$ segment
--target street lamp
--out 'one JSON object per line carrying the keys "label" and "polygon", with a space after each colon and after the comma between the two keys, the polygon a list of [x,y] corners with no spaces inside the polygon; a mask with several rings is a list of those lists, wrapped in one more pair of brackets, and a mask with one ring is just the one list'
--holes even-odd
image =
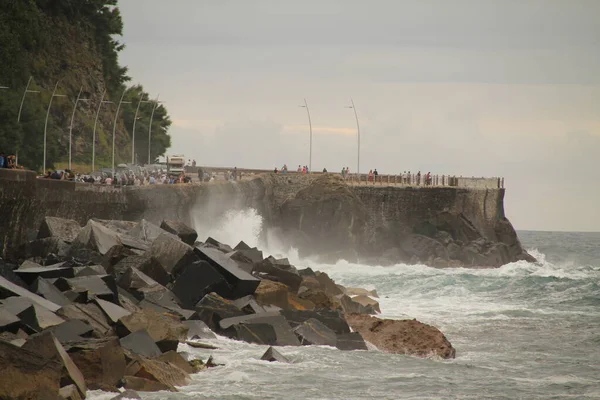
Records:
{"label": "street lamp", "polygon": [[50,111],[51,107],[54,97],[67,97],[66,95],[62,95],[56,94],[58,87],[60,81],[57,81],[57,82],[51,96],[48,107],[45,121],[44,134],[43,158],[43,173],[45,176],[46,170],[46,160],[47,140],[47,128]]}
{"label": "street lamp", "polygon": [[71,118],[69,134],[69,161],[68,165],[70,171],[72,167],[72,133],[75,114],[77,108],[78,102],[83,101],[90,101],[90,99],[82,99],[81,96],[83,88],[84,87],[81,87],[74,105],[72,114]]}
{"label": "street lamp", "polygon": [[[30,77],[22,97],[18,114],[17,123],[20,123],[21,116],[24,103],[25,99],[27,93],[40,93],[40,91],[29,90],[30,85],[33,78],[31,75]],[[15,162],[17,166],[18,164],[18,150],[16,150],[15,155]]]}
{"label": "street lamp", "polygon": [[152,103],[152,101],[150,100],[144,100],[140,99],[137,106],[133,124],[132,137],[132,164],[135,164],[135,133],[136,123],[138,119],[138,115],[140,107],[142,103]]}
{"label": "street lamp", "polygon": [[160,94],[158,94],[156,99],[154,102],[154,106],[152,110],[149,127],[148,142],[148,165],[150,165],[151,159],[151,134],[152,124],[154,113],[159,104],[164,102],[160,102],[159,99]]}
{"label": "street lamp", "polygon": [[92,172],[96,171],[95,170],[95,146],[96,132],[98,120],[102,104],[109,103],[113,103],[110,101],[105,101],[104,98],[106,94],[107,90],[105,89],[102,94],[100,102],[97,109],[95,120],[93,133],[92,148]]}
{"label": "street lamp", "polygon": [[311,118],[308,105],[306,99],[304,99],[304,105],[300,105],[299,107],[306,108],[307,113],[308,117],[309,127],[309,173],[312,173],[312,127]]}
{"label": "street lamp", "polygon": [[359,120],[357,114],[356,108],[352,99],[351,100],[351,106],[347,106],[344,108],[350,108],[354,110],[357,128],[357,140],[358,144],[357,155],[357,174],[360,180],[360,131]]}
{"label": "street lamp", "polygon": [[126,101],[122,101],[128,89],[125,89],[123,92],[119,102],[117,108],[115,115],[113,127],[112,148],[112,176],[114,180],[115,178],[115,145],[116,131],[116,127],[118,119],[119,112],[122,104],[131,104],[131,102]]}

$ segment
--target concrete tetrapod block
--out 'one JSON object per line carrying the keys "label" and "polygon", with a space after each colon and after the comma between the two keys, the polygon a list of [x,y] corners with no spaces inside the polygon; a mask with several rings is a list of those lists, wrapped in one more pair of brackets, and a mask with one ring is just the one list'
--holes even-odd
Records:
{"label": "concrete tetrapod block", "polygon": [[67,279],[61,278],[54,282],[59,289],[63,289],[77,291],[87,291],[89,294],[101,299],[115,303],[118,303],[118,298],[117,287],[113,277],[108,275],[100,276],[97,275],[93,276],[89,276]]}
{"label": "concrete tetrapod block", "polygon": [[156,225],[144,219],[140,220],[133,228],[128,231],[128,234],[132,237],[139,239],[146,242],[152,242],[156,239],[162,234],[167,232],[163,229]]}
{"label": "concrete tetrapod block", "polygon": [[102,309],[108,318],[112,323],[116,323],[122,318],[132,314],[125,309],[113,303],[98,298],[93,301]]}
{"label": "concrete tetrapod block", "polygon": [[64,322],[49,329],[62,344],[69,342],[84,340],[84,336],[89,336],[93,333],[93,328],[90,324],[85,321],[76,319],[72,319]]}
{"label": "concrete tetrapod block", "polygon": [[0,399],[19,399],[34,400],[57,399],[57,394],[60,388],[60,382],[63,368],[63,364],[57,359],[49,360],[36,353],[13,345],[0,340],[0,364],[2,367],[2,373],[0,373]]}
{"label": "concrete tetrapod block", "polygon": [[57,311],[61,306],[58,305],[19,286],[9,281],[3,277],[0,277],[0,298],[4,298],[12,296],[18,296],[25,297],[51,311]]}
{"label": "concrete tetrapod block", "polygon": [[160,227],[166,231],[177,236],[185,243],[191,246],[193,246],[198,236],[196,231],[185,224],[179,221],[173,220],[163,220]]}
{"label": "concrete tetrapod block", "polygon": [[135,254],[132,250],[122,245],[117,245],[110,248],[106,254],[104,254],[102,264],[106,271],[106,273],[113,274],[113,269],[115,265],[125,258],[130,256],[134,256]]}
{"label": "concrete tetrapod block", "polygon": [[87,385],[90,390],[94,390],[104,388],[113,388],[118,386],[125,373],[126,363],[124,354],[118,339],[113,337],[98,339],[89,339],[68,343],[68,352],[74,363],[78,366],[84,377]]}
{"label": "concrete tetrapod block", "polygon": [[301,344],[298,339],[294,334],[291,327],[285,318],[277,312],[266,312],[259,314],[252,314],[243,316],[228,318],[220,321],[219,325],[222,331],[231,335],[231,331],[229,328],[233,326],[238,332],[236,325],[243,324],[266,324],[272,326],[275,333],[275,341],[269,344],[284,346],[297,346]]}
{"label": "concrete tetrapod block", "polygon": [[304,311],[298,310],[282,310],[281,313],[288,321],[293,328],[294,328],[312,318],[317,319],[337,334],[350,333],[350,328],[343,316],[339,311],[327,310],[317,310],[313,311],[305,310]]}
{"label": "concrete tetrapod block", "polygon": [[79,369],[73,361],[60,343],[53,334],[52,332],[43,332],[29,338],[22,348],[36,353],[47,359],[58,359],[65,368],[66,370],[66,377],[64,374],[62,378],[67,378],[70,384],[75,384],[83,398],[85,397],[87,389],[83,375]]}
{"label": "concrete tetrapod block", "polygon": [[196,260],[192,247],[183,242],[173,235],[166,233],[168,234],[161,234],[152,244],[148,253],[151,256],[157,259],[165,270],[165,271],[171,275],[177,276],[180,268],[181,268]]}
{"label": "concrete tetrapod block", "polygon": [[81,247],[90,249],[96,251],[102,255],[104,255],[109,251],[111,247],[122,244],[118,236],[118,233],[107,228],[100,223],[93,220],[89,220],[85,227],[81,231],[73,242],[72,244],[74,248]]}
{"label": "concrete tetrapod block", "polygon": [[290,360],[274,348],[273,347],[269,347],[266,352],[265,352],[261,358],[261,360],[272,362],[277,362],[290,363]]}
{"label": "concrete tetrapod block", "polygon": [[125,258],[120,261],[111,269],[110,273],[114,276],[117,281],[119,281],[129,268],[135,268],[151,278],[155,281],[164,286],[170,282],[170,277],[168,272],[163,267],[157,259],[147,254],[142,255],[135,255]]}
{"label": "concrete tetrapod block", "polygon": [[352,333],[338,334],[337,337],[336,347],[341,350],[368,350],[367,346],[361,334],[357,332],[350,332]]}
{"label": "concrete tetrapod block", "polygon": [[203,321],[197,320],[190,320],[182,322],[188,327],[187,339],[216,339],[216,335],[210,329]]}
{"label": "concrete tetrapod block", "polygon": [[93,329],[92,336],[97,337],[103,337],[112,332],[112,329],[108,320],[105,314],[97,305],[92,303],[86,304],[75,304],[75,303],[63,307],[57,311],[58,315],[66,319],[76,319],[84,321],[90,325]]}
{"label": "concrete tetrapod block", "polygon": [[192,308],[208,293],[214,292],[223,297],[228,297],[232,294],[232,289],[222,274],[205,261],[199,261],[183,267],[180,274],[173,284],[172,291],[181,301],[181,306],[185,308]]}
{"label": "concrete tetrapod block", "polygon": [[260,305],[259,305],[257,301],[253,295],[248,295],[233,301],[234,305],[244,312],[248,314],[255,314],[264,313],[267,311]]}
{"label": "concrete tetrapod block", "polygon": [[212,331],[216,331],[220,330],[219,323],[223,319],[227,318],[246,315],[234,305],[232,301],[223,298],[215,293],[209,293],[202,298],[195,306],[196,313],[189,319],[194,320],[200,320],[206,323]]}
{"label": "concrete tetrapod block", "polygon": [[234,325],[235,335],[237,339],[245,342],[266,345],[275,345],[277,341],[277,336],[274,328],[271,324],[263,323],[244,323]]}
{"label": "concrete tetrapod block", "polygon": [[150,335],[147,330],[141,329],[126,336],[120,339],[120,346],[130,351],[135,354],[150,358],[159,357],[162,353],[160,349],[156,344],[154,340]]}
{"label": "concrete tetrapod block", "polygon": [[63,323],[64,320],[51,311],[34,302],[30,299],[25,297],[10,297],[2,300],[3,308],[9,312],[17,315],[20,319],[22,324],[33,331],[38,332],[50,327]]}
{"label": "concrete tetrapod block", "polygon": [[179,342],[180,341],[186,340],[188,328],[179,320],[169,315],[159,313],[148,309],[144,309],[136,313],[121,318],[117,324],[116,331],[119,336],[123,337],[144,328],[149,334],[157,345],[163,352],[171,350],[176,350]]}
{"label": "concrete tetrapod block", "polygon": [[254,277],[240,268],[235,261],[229,258],[219,250],[208,247],[201,247],[199,246],[195,248],[196,254],[203,260],[208,262],[212,266],[225,278],[232,288],[231,298],[234,299],[249,295],[254,293],[260,282],[260,280]]}
{"label": "concrete tetrapod block", "polygon": [[[252,248],[243,241],[240,241],[234,248],[234,250],[249,250]],[[262,260],[262,257],[261,258]]]}
{"label": "concrete tetrapod block", "polygon": [[57,278],[61,277],[68,278],[74,278],[74,271],[72,267],[65,266],[67,263],[59,263],[59,264],[43,267],[35,268],[37,267],[32,267],[24,269],[18,269],[14,271],[23,281],[30,285],[39,277],[49,279]]}
{"label": "concrete tetrapod block", "polygon": [[160,284],[154,280],[150,277],[134,267],[128,267],[125,271],[120,277],[117,282],[118,286],[133,293],[135,293],[141,289],[154,287]]}
{"label": "concrete tetrapod block", "polygon": [[224,253],[228,253],[233,251],[233,250],[229,245],[225,244],[222,243],[215,239],[211,237],[209,237],[205,240],[205,244],[209,245],[210,247],[215,248],[219,250]]}
{"label": "concrete tetrapod block", "polygon": [[326,345],[335,347],[337,343],[337,337],[335,333],[325,325],[318,320],[314,319],[309,319],[301,325],[297,326],[294,330],[302,345]]}
{"label": "concrete tetrapod block", "polygon": [[253,274],[261,273],[261,275],[266,274],[267,279],[282,283],[289,287],[292,292],[296,293],[298,290],[302,282],[302,277],[293,271],[283,269],[273,264],[268,258],[263,261],[255,264],[253,268]]}
{"label": "concrete tetrapod block", "polygon": [[64,242],[69,243],[73,242],[81,230],[82,229],[78,222],[73,220],[46,216],[40,226],[37,237],[39,239],[54,237],[64,241]]}

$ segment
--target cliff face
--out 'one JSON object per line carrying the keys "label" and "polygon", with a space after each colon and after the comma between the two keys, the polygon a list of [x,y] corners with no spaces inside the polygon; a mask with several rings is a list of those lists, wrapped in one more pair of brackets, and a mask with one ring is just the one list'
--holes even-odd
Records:
{"label": "cliff face", "polygon": [[68,182],[36,179],[33,172],[0,170],[0,239],[4,254],[8,256],[36,230],[45,215],[73,219],[83,224],[90,218],[136,220],[144,218],[156,223],[164,219],[175,219],[194,224],[209,224],[226,211],[253,208],[263,217],[263,228],[276,230],[277,238],[298,249],[302,256],[319,256],[328,261],[335,261],[341,258],[373,264],[387,264],[401,262],[419,262],[434,266],[497,266],[519,260],[534,260],[523,250],[511,223],[505,218],[503,206],[504,189],[417,188],[368,186],[350,187],[337,176],[264,175],[249,181],[200,185],[156,185],[141,187],[120,187],[79,184]]}

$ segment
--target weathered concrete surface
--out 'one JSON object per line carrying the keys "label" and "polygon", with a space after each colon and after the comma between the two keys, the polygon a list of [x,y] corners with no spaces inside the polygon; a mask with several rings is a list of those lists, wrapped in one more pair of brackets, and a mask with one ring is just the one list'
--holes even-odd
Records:
{"label": "weathered concrete surface", "polygon": [[137,187],[103,186],[37,179],[31,171],[0,170],[0,245],[7,258],[38,229],[45,216],[73,219],[83,225],[90,218],[138,221],[144,219],[158,225],[165,219],[179,220],[191,226],[209,224],[225,211],[252,207],[264,218],[263,228],[276,230],[276,235],[298,248],[301,255],[321,255],[331,259],[346,258],[368,263],[420,262],[441,267],[462,265],[473,266],[497,266],[520,259],[533,260],[523,250],[512,226],[503,213],[504,189],[438,187],[349,186],[337,175],[263,174],[254,179],[235,182],[221,182],[199,185],[156,185]]}

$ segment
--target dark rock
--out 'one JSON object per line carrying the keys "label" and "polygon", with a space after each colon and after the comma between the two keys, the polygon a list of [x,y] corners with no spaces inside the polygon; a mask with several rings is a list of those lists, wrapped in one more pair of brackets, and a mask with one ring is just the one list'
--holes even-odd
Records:
{"label": "dark rock", "polygon": [[82,266],[95,265],[103,264],[105,260],[103,255],[98,252],[88,248],[78,247],[69,249],[69,256],[74,265]]}
{"label": "dark rock", "polygon": [[71,304],[60,308],[57,312],[58,315],[66,319],[77,319],[87,322],[93,329],[92,336],[97,338],[104,337],[113,331],[107,318],[101,309],[96,304],[90,303],[88,304]]}
{"label": "dark rock", "polygon": [[295,328],[294,329],[295,334],[299,337],[301,345],[321,345],[336,346],[337,340],[337,334],[317,319],[311,318]]}
{"label": "dark rock", "polygon": [[106,273],[113,274],[114,268],[119,262],[125,258],[130,256],[134,256],[135,254],[131,249],[126,247],[122,245],[117,245],[110,248],[106,254],[104,254],[103,258],[102,265],[106,271]]}
{"label": "dark rock", "polygon": [[102,310],[108,318],[112,323],[116,323],[122,318],[132,314],[125,309],[111,302],[106,301],[99,298],[93,300]]}
{"label": "dark rock", "polygon": [[179,269],[191,263],[196,260],[192,247],[184,243],[174,236],[170,234],[161,234],[152,244],[149,251],[149,255],[157,259],[166,272],[173,276],[177,276],[179,272]]}
{"label": "dark rock", "polygon": [[[243,241],[241,241],[235,246],[234,250],[249,250],[252,248]],[[262,260],[262,257],[261,258]]]}
{"label": "dark rock", "polygon": [[264,308],[257,303],[256,299],[252,295],[248,295],[236,300],[233,302],[235,306],[247,314],[257,314],[267,312]]}
{"label": "dark rock", "polygon": [[78,367],[82,373],[89,389],[94,390],[100,389],[104,387],[114,387],[118,386],[125,373],[126,364],[124,355],[118,339],[114,337],[99,339],[91,339],[68,343],[68,352],[73,361]]}
{"label": "dark rock", "polygon": [[60,278],[55,281],[54,285],[58,288],[62,290],[85,291],[101,299],[115,303],[118,303],[118,298],[117,287],[113,277],[108,275],[102,276],[87,276],[68,279]]}
{"label": "dark rock", "polygon": [[139,355],[150,358],[159,357],[162,353],[162,352],[146,329],[141,329],[121,338],[120,343],[121,347]]}
{"label": "dark rock", "polygon": [[59,310],[60,306],[19,286],[9,281],[3,277],[0,277],[0,298],[4,298],[12,296],[18,296],[25,297],[47,309],[51,311]]}
{"label": "dark rock", "polygon": [[143,308],[149,303],[151,303],[162,308],[170,310],[177,310],[177,312],[181,314],[179,305],[181,302],[172,292],[163,286],[159,285],[140,289],[136,293],[140,295],[142,299],[138,305]]}
{"label": "dark rock", "polygon": [[159,283],[154,280],[147,275],[140,271],[136,268],[132,267],[128,267],[125,271],[120,277],[117,282],[119,287],[128,291],[132,293],[136,293],[143,289],[159,286]]}
{"label": "dark rock", "polygon": [[180,340],[186,340],[188,328],[179,320],[171,316],[159,313],[149,309],[145,309],[138,312],[122,318],[118,322],[116,330],[118,335],[122,337],[143,329],[145,329],[163,352],[171,350],[176,350]]}
{"label": "dark rock", "polygon": [[368,350],[367,346],[361,334],[357,332],[353,332],[349,333],[343,334],[338,334],[337,337],[336,347],[341,350]]}
{"label": "dark rock", "polygon": [[179,237],[183,242],[191,246],[193,246],[198,236],[195,230],[189,227],[183,223],[178,221],[172,220],[163,220],[160,227],[164,230]]}
{"label": "dark rock", "polygon": [[304,311],[296,310],[284,310],[280,312],[288,321],[293,328],[312,318],[317,319],[337,334],[350,333],[350,327],[342,315],[339,311],[327,310]]}
{"label": "dark rock", "polygon": [[227,257],[236,262],[237,266],[244,271],[251,274],[253,269],[253,261],[242,253],[242,251],[232,251],[234,252],[224,254]]}
{"label": "dark rock", "polygon": [[78,235],[82,228],[80,226],[76,221],[72,220],[46,216],[42,222],[37,237],[39,239],[48,238],[52,237],[57,238],[67,243],[73,242]]}
{"label": "dark rock", "polygon": [[400,243],[400,247],[406,254],[415,256],[422,260],[426,260],[431,257],[439,257],[447,260],[449,256],[447,251],[443,244],[434,239],[421,235],[415,234],[411,234]]}
{"label": "dark rock", "polygon": [[130,256],[122,260],[114,266],[111,272],[119,282],[121,276],[130,268],[135,268],[151,278],[155,281],[164,286],[170,282],[170,277],[168,272],[163,267],[157,259],[146,254],[144,255],[136,255]]}
{"label": "dark rock", "polygon": [[117,396],[109,400],[143,400],[135,390],[125,390],[125,391]]}
{"label": "dark rock", "polygon": [[0,399],[46,400],[59,400],[58,395],[63,367],[63,364],[57,359],[48,360],[40,354],[15,346],[6,342],[0,341],[0,364],[2,367],[2,373],[0,373]]}
{"label": "dark rock", "polygon": [[[284,346],[298,346],[300,343],[292,331],[291,327],[285,318],[277,312],[269,312],[271,313],[252,314],[243,316],[228,318],[220,321],[219,325],[222,331],[226,334],[232,334],[230,327],[235,327],[240,324],[266,324],[272,326],[275,333],[275,340],[270,344]],[[239,330],[237,328],[235,332],[239,334]],[[238,339],[244,340],[246,339],[240,338],[238,335]]]}
{"label": "dark rock", "polygon": [[268,279],[274,281],[282,283],[289,287],[292,292],[297,292],[302,282],[302,277],[296,273],[292,271],[283,269],[274,264],[269,260],[267,259],[263,261],[254,265],[253,272],[254,274],[261,273],[268,275]]}
{"label": "dark rock", "polygon": [[225,244],[222,243],[215,239],[211,237],[208,237],[204,243],[208,245],[219,250],[224,253],[229,253],[233,251],[233,250],[229,245]]}
{"label": "dark rock", "polygon": [[257,302],[262,305],[274,305],[283,309],[288,308],[289,304],[288,299],[289,287],[281,283],[262,279],[254,294]]}
{"label": "dark rock", "polygon": [[240,310],[234,305],[232,301],[223,298],[215,293],[209,293],[202,298],[195,306],[196,313],[189,319],[194,320],[200,320],[206,323],[210,329],[214,331],[219,330],[219,323],[222,319],[245,315],[245,313]]}
{"label": "dark rock", "polygon": [[443,334],[437,328],[420,322],[416,320],[396,320],[382,319],[365,315],[354,314],[346,316],[348,323],[368,341],[381,350],[388,353],[413,355],[423,357],[427,357],[431,355],[435,355],[446,359],[455,357],[455,350]]}
{"label": "dark rock", "polygon": [[298,273],[302,278],[310,276],[315,277],[316,277],[316,273],[310,268],[306,268],[298,271]]}
{"label": "dark rock", "polygon": [[139,300],[128,291],[120,287],[118,287],[119,302],[123,308],[132,313],[140,310],[139,304]]}
{"label": "dark rock", "polygon": [[335,283],[326,273],[322,272],[316,272],[315,276],[316,280],[320,283],[322,289],[328,294],[334,296],[339,295],[344,293],[339,289]]}
{"label": "dark rock", "polygon": [[80,232],[72,244],[73,248],[87,248],[95,251],[102,255],[106,255],[113,246],[122,245],[117,233],[107,228],[100,223],[93,220],[89,220],[85,227]]}
{"label": "dark rock", "polygon": [[183,267],[179,276],[176,280],[172,288],[173,293],[181,300],[181,306],[185,308],[192,308],[208,293],[214,292],[224,297],[231,297],[232,289],[222,274],[205,261],[199,261]]}
{"label": "dark rock", "polygon": [[272,347],[269,347],[266,352],[265,352],[261,358],[261,360],[272,362],[277,362],[290,363],[290,360],[286,357],[284,356],[278,351]]}
{"label": "dark rock", "polygon": [[195,371],[191,366],[180,354],[175,351],[169,351],[162,354],[157,360],[168,363],[177,367],[182,370],[188,374],[193,374]]}
{"label": "dark rock", "polygon": [[78,303],[85,304],[89,302],[89,298],[87,290],[83,289],[80,289],[76,290],[68,290],[61,293],[72,303]]}
{"label": "dark rock", "polygon": [[65,242],[55,237],[39,239],[27,243],[20,248],[19,253],[24,259],[34,259],[45,260],[48,256],[52,254],[60,258],[66,258],[69,254],[71,250],[71,246]]}
{"label": "dark rock", "polygon": [[74,271],[72,267],[66,266],[66,263],[59,263],[59,264],[48,266],[38,268],[34,267],[23,269],[18,269],[14,271],[23,281],[30,285],[39,277],[49,279],[57,278],[61,277],[68,278],[74,278]]}
{"label": "dark rock", "polygon": [[3,309],[19,317],[23,326],[27,327],[30,332],[39,332],[45,329],[62,323],[64,320],[46,308],[34,302],[30,299],[26,297],[10,297],[2,300],[2,305]]}
{"label": "dark rock", "polygon": [[123,379],[123,387],[128,390],[140,391],[145,392],[170,391],[176,391],[175,388],[153,380],[132,376],[125,376]]}
{"label": "dark rock", "polygon": [[144,219],[143,219],[138,223],[131,229],[127,232],[130,236],[146,242],[152,242],[156,239],[162,234],[167,232],[163,229],[156,225]]}
{"label": "dark rock", "polygon": [[9,332],[16,333],[19,329],[21,321],[19,317],[11,312],[7,310],[2,306],[0,306],[0,332]]}
{"label": "dark rock", "polygon": [[[3,278],[8,281],[29,291],[29,285],[25,283],[22,279],[15,274],[14,271],[17,267],[16,265],[4,263],[0,258],[0,278]],[[2,296],[2,289],[0,283],[0,299]]]}
{"label": "dark rock", "polygon": [[205,322],[198,320],[189,320],[182,323],[188,327],[187,339],[216,339],[216,335],[213,333]]}
{"label": "dark rock", "polygon": [[40,264],[36,262],[29,260],[25,260],[19,267],[19,269],[23,270],[29,268],[41,268],[44,267]]}
{"label": "dark rock", "polygon": [[195,252],[202,260],[206,261],[220,273],[227,281],[232,288],[230,298],[239,298],[254,293],[260,282],[259,280],[238,267],[237,263],[218,250],[210,247],[196,247]]}
{"label": "dark rock", "polygon": [[52,327],[50,330],[55,336],[59,341],[62,344],[69,342],[74,342],[84,340],[84,337],[89,336],[93,333],[93,328],[90,324],[85,321],[76,319],[72,319],[64,322],[58,325]]}
{"label": "dark rock", "polygon": [[264,345],[275,345],[277,341],[277,336],[274,328],[271,324],[263,323],[245,323],[234,325],[233,327],[235,331],[235,337],[239,340],[247,342]]}
{"label": "dark rock", "polygon": [[65,382],[68,384],[75,384],[84,399],[87,389],[83,375],[79,369],[73,361],[60,343],[51,332],[44,332],[30,337],[22,348],[33,352],[41,356],[46,359],[58,360],[63,365],[64,369],[61,378],[61,383]]}

